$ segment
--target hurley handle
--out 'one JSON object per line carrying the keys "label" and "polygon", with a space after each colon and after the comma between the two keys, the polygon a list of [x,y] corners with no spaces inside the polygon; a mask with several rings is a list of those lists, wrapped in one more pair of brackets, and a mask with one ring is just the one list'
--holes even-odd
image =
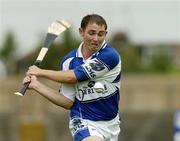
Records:
{"label": "hurley handle", "polygon": [[[30,83],[31,82],[26,82],[28,83],[24,83],[21,87],[18,93],[17,91],[15,94],[17,95],[24,96],[26,91],[27,90]],[[42,61],[36,60],[34,64],[35,65],[38,67],[40,66],[41,62]]]}

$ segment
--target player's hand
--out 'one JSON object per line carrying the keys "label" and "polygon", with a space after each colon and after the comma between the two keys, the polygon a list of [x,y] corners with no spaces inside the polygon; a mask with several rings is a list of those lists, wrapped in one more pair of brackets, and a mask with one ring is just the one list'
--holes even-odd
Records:
{"label": "player's hand", "polygon": [[34,65],[30,67],[29,67],[28,71],[26,73],[27,76],[35,75],[36,76],[40,76],[41,72],[41,69]]}
{"label": "player's hand", "polygon": [[38,82],[37,77],[32,75],[33,76],[27,76],[23,79],[23,83],[29,83],[29,84],[28,88],[31,89],[33,89],[38,86],[39,80]]}
{"label": "player's hand", "polygon": [[26,76],[25,78],[24,76],[23,83],[24,84],[29,82],[30,84],[31,80],[31,76]]}

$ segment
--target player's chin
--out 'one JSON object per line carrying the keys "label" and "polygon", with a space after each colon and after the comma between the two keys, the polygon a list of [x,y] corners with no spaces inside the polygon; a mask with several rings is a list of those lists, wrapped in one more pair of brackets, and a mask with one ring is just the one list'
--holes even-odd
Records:
{"label": "player's chin", "polygon": [[96,45],[91,45],[91,49],[96,52],[97,51],[100,49],[100,46]]}

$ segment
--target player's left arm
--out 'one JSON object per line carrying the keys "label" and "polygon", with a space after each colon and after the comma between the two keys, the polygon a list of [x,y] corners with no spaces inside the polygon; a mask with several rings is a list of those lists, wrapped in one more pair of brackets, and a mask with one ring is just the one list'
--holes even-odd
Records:
{"label": "player's left arm", "polygon": [[26,76],[23,81],[23,83],[25,83],[29,82],[28,88],[31,89],[35,90],[37,92],[53,103],[59,106],[69,110],[73,105],[74,101],[66,96],[63,95],[63,93],[57,91],[45,85],[39,81],[38,80],[35,76]]}

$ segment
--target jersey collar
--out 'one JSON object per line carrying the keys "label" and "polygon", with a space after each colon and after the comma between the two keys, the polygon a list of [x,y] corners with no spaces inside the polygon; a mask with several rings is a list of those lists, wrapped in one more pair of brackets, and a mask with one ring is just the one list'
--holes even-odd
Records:
{"label": "jersey collar", "polygon": [[[82,51],[82,49],[83,41],[79,46],[76,53],[76,57],[78,57],[83,58]],[[105,40],[104,40],[99,50],[99,51],[98,51],[93,54],[92,54],[90,58],[95,55],[98,55],[99,53],[100,50],[105,48],[107,44]]]}

